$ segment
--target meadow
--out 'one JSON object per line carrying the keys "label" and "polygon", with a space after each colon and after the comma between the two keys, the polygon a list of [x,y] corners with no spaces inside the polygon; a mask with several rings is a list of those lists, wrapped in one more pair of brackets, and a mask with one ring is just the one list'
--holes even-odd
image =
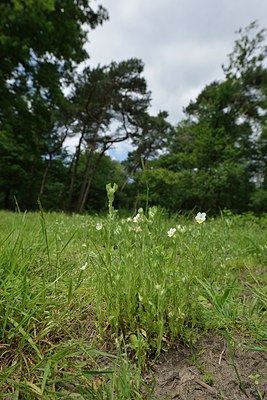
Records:
{"label": "meadow", "polygon": [[[232,356],[233,373],[242,388],[242,380],[234,360],[235,346],[240,346],[246,350],[266,354],[266,275],[267,253],[267,215],[256,217],[249,213],[234,216],[227,210],[214,219],[208,215],[206,220],[196,222],[196,214],[168,216],[164,211],[155,207],[142,210],[127,218],[121,218],[113,207],[115,187],[108,185],[109,210],[106,216],[96,216],[44,212],[30,213],[0,211],[0,254],[0,399],[111,399],[118,400],[162,398],[153,394],[156,381],[146,379],[147,373],[162,354],[167,352],[177,343],[192,350],[200,338],[210,332],[224,336],[228,350]],[[262,371],[254,370],[258,399],[264,398]]]}

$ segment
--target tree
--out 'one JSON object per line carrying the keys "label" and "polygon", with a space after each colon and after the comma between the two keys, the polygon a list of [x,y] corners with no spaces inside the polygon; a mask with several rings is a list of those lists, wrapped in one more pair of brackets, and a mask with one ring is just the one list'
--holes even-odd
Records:
{"label": "tree", "polygon": [[[63,144],[62,135],[62,129],[56,129],[63,120],[62,116],[67,113],[67,101],[63,92],[63,86],[70,82],[76,66],[88,56],[83,46],[86,40],[88,31],[104,21],[107,17],[107,11],[100,6],[95,11],[88,0],[50,0],[46,1],[36,0],[6,0],[0,4],[0,140],[1,176],[5,177],[0,182],[1,189],[5,193],[3,205],[8,207],[10,196],[22,191],[29,195],[23,199],[22,207],[32,207],[37,196],[42,189],[42,181],[47,167],[44,160],[47,156],[52,157],[59,143]],[[14,173],[14,169],[19,174],[17,183],[9,180],[9,176]]]}
{"label": "tree", "polygon": [[[72,98],[72,102],[74,107],[74,122],[72,130],[80,134],[79,142],[73,160],[71,168],[68,201],[68,209],[70,209],[72,201],[74,182],[76,178],[82,146],[85,146],[86,160],[84,167],[83,177],[76,205],[76,211],[82,212],[87,202],[93,179],[105,153],[115,144],[134,137],[138,129],[138,119],[146,110],[150,101],[150,95],[147,91],[146,81],[141,75],[144,67],[142,61],[137,59],[132,59],[118,63],[113,62],[107,66],[100,66],[94,69],[86,68],[77,81],[75,85],[75,91]],[[92,162],[96,159],[95,163]]]}
{"label": "tree", "polygon": [[[146,164],[148,160],[155,159],[160,154],[165,151],[169,143],[169,141],[173,133],[173,126],[167,121],[168,113],[165,111],[160,111],[157,116],[152,116],[147,113],[140,115],[138,122],[139,129],[132,139],[132,144],[135,149],[128,154],[128,158],[123,163],[129,173],[131,179],[134,175],[134,174],[141,166]],[[123,191],[129,179],[128,177],[121,188]]]}
{"label": "tree", "polygon": [[257,152],[257,156],[254,161],[255,167],[255,173],[253,179],[255,186],[255,191],[251,196],[251,207],[258,211],[267,211],[266,205],[267,193],[267,174],[266,141],[267,109],[267,71],[266,64],[267,52],[266,37],[267,29],[259,29],[258,24],[255,20],[247,27],[243,30],[239,29],[240,39],[235,42],[234,50],[229,57],[229,65],[224,68],[227,79],[235,80],[239,82],[240,86],[238,101],[239,106],[242,111],[244,118],[249,122],[253,129],[253,138]]}

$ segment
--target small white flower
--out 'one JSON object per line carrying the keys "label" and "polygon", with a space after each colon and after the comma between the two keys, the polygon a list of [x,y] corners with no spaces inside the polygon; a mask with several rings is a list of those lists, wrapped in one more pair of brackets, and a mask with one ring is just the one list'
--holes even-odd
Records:
{"label": "small white flower", "polygon": [[99,221],[96,225],[96,230],[98,230],[98,231],[102,229],[103,228],[103,224],[100,222]]}
{"label": "small white flower", "polygon": [[140,214],[137,214],[134,218],[133,216],[133,221],[134,223],[138,223],[140,219]]}
{"label": "small white flower", "polygon": [[84,262],[86,263],[81,267],[80,268],[81,271],[85,270],[87,268],[88,264],[88,262]]}
{"label": "small white flower", "polygon": [[173,237],[174,236],[176,232],[176,228],[171,228],[167,233],[168,237]]}
{"label": "small white flower", "polygon": [[200,224],[204,222],[206,219],[206,214],[207,213],[203,212],[204,213],[198,212],[195,218],[196,222]]}
{"label": "small white flower", "polygon": [[138,212],[138,214],[134,217],[133,218],[133,222],[136,223],[141,223],[139,222],[143,221],[144,217],[143,214]]}
{"label": "small white flower", "polygon": [[80,246],[85,247],[86,247],[88,246],[84,243]]}

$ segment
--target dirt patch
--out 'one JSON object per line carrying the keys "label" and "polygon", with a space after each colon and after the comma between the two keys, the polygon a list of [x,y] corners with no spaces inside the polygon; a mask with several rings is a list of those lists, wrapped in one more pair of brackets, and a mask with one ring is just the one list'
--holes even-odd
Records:
{"label": "dirt patch", "polygon": [[248,400],[246,399],[258,400],[267,399],[267,353],[244,350],[241,346],[233,350],[234,361],[242,382],[243,391],[241,390],[238,378],[233,365],[232,359],[227,348],[225,338],[221,336],[215,335],[210,333],[201,339],[198,343],[194,352],[178,346],[160,357],[158,361],[152,369],[156,383],[153,400],[202,400],[206,399],[235,400]]}

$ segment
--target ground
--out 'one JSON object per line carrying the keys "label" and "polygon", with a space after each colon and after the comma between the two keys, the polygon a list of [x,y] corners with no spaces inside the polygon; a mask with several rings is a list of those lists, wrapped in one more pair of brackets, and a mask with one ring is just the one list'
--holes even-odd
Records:
{"label": "ground", "polygon": [[[152,368],[156,384],[153,400],[204,400],[219,399],[228,400],[267,399],[267,353],[249,350],[236,346],[233,351],[234,363],[238,371],[236,374],[232,359],[227,347],[225,337],[209,333],[199,341],[194,351],[178,346],[176,346],[168,352],[162,355],[157,362]],[[237,373],[240,375],[243,387],[243,392],[240,388],[239,381]]]}

